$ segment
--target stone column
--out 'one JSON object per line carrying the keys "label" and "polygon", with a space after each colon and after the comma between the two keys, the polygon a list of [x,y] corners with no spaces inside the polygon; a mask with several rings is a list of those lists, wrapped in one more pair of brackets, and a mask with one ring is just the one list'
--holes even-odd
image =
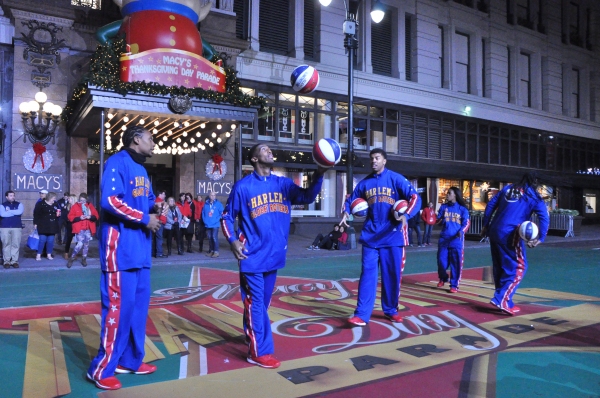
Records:
{"label": "stone column", "polygon": [[68,185],[65,185],[65,190],[73,194],[77,195],[80,193],[88,191],[87,186],[88,162],[88,138],[82,137],[69,137],[70,147],[69,172]]}

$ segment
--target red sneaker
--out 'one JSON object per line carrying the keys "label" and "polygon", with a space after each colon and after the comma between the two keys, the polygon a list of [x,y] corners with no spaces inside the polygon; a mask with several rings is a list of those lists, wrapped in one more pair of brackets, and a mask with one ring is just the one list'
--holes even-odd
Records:
{"label": "red sneaker", "polygon": [[500,307],[501,311],[509,315],[513,316],[520,311],[520,308],[516,306],[513,306],[513,308],[506,308]]}
{"label": "red sneaker", "polygon": [[349,317],[348,322],[353,326],[366,326],[366,322],[364,321],[360,318],[356,316],[354,316],[350,318]]}
{"label": "red sneaker", "polygon": [[440,280],[437,285],[437,287],[443,287],[445,283],[444,281]]}
{"label": "red sneaker", "polygon": [[389,315],[386,314],[385,317],[389,320],[395,323],[398,323],[402,322],[402,318],[399,313],[395,313],[397,314]]}
{"label": "red sneaker", "polygon": [[452,293],[457,293],[458,291],[458,289],[453,287],[451,288],[450,288],[449,292]]}
{"label": "red sneaker", "polygon": [[117,390],[121,388],[123,386],[117,378],[113,376],[109,377],[99,380],[95,380],[88,374],[87,373],[87,377],[90,381],[94,382],[97,387],[101,389],[108,390]]}
{"label": "red sneaker", "polygon": [[137,371],[134,371],[118,365],[116,369],[115,368],[115,373],[124,374],[131,373],[139,375],[142,375],[154,373],[157,369],[157,366],[151,364],[143,363],[142,363],[138,369]]}
{"label": "red sneaker", "polygon": [[247,357],[247,362],[257,365],[264,368],[277,368],[281,365],[280,361],[271,355],[262,355],[264,356],[257,357],[251,356]]}

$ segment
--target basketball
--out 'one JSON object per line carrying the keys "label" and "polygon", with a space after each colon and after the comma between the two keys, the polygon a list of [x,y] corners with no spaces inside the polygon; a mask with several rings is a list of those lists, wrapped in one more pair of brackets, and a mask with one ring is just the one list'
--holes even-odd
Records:
{"label": "basketball", "polygon": [[392,211],[394,216],[396,220],[399,220],[402,215],[404,215],[408,207],[408,202],[405,200],[397,200],[393,206]]}
{"label": "basketball", "polygon": [[319,74],[317,70],[313,67],[308,65],[300,65],[294,69],[291,75],[290,80],[293,90],[302,94],[307,94],[315,91],[318,86],[319,82]]}
{"label": "basketball", "polygon": [[533,240],[537,239],[538,235],[538,229],[537,225],[530,221],[525,221],[520,225],[519,230],[519,234],[522,239],[527,242]]}
{"label": "basketball", "polygon": [[351,209],[352,214],[357,217],[366,217],[368,209],[368,205],[367,201],[361,198],[357,198],[352,202],[350,207]]}
{"label": "basketball", "polygon": [[317,141],[313,147],[312,156],[313,154],[313,159],[317,165],[325,168],[329,168],[333,166],[339,162],[341,158],[341,149],[338,143],[334,139],[328,138],[324,138]]}

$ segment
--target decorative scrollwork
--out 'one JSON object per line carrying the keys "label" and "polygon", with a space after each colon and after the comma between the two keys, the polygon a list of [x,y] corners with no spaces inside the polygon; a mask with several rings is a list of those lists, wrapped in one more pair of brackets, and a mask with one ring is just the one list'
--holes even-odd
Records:
{"label": "decorative scrollwork", "polygon": [[[61,59],[59,49],[66,47],[64,39],[57,39],[57,33],[63,29],[53,23],[47,23],[34,20],[30,20],[26,22],[22,22],[23,25],[29,28],[29,34],[21,33],[22,38],[27,45],[23,53],[23,58],[29,62],[32,60],[30,52],[41,56],[32,59],[39,62],[33,64],[42,74],[46,69],[54,67],[54,62],[60,65]],[[50,36],[50,41],[46,41],[38,40],[40,34],[39,30],[47,32]]]}
{"label": "decorative scrollwork", "polygon": [[185,113],[191,109],[193,104],[191,98],[187,95],[173,95],[169,101],[169,105],[171,109],[174,113],[181,114]]}

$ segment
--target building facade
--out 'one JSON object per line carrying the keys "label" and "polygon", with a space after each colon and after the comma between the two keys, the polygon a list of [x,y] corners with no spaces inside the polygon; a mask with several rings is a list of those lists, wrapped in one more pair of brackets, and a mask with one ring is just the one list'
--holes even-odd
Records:
{"label": "building facade", "polygon": [[[354,81],[354,176],[357,180],[369,172],[368,152],[373,148],[383,148],[389,153],[388,166],[409,178],[422,194],[423,201],[440,202],[447,186],[459,185],[473,210],[483,210],[489,196],[505,184],[517,180],[525,171],[536,170],[546,176],[548,206],[577,210],[590,221],[600,220],[596,200],[600,193],[600,3],[590,0],[384,0],[385,18],[377,25],[368,18],[372,0],[346,2],[358,21]],[[315,141],[324,137],[336,138],[345,149],[348,135],[348,63],[342,27],[346,14],[343,0],[333,0],[327,8],[315,0],[213,0],[211,13],[198,25],[203,38],[212,44],[224,61],[236,69],[245,93],[265,97],[266,105],[252,121],[232,122],[232,138],[225,143],[222,154],[228,169],[220,180],[209,179],[211,151],[163,152],[154,156],[148,167],[155,189],[166,189],[170,196],[179,192],[204,193],[215,189],[223,202],[234,180],[235,155],[258,142],[268,143],[277,155],[275,173],[288,176],[303,186],[315,168],[309,153]],[[3,190],[14,189],[30,215],[40,190],[98,193],[101,125],[77,129],[65,124],[58,125],[54,142],[45,146],[53,161],[42,174],[28,170],[32,147],[26,138],[19,103],[32,100],[40,88],[54,104],[65,105],[85,72],[98,43],[94,36],[99,27],[121,18],[118,7],[110,1],[80,0],[29,1],[3,0],[0,21],[0,39],[2,54],[2,123],[6,124],[3,137],[1,173]],[[294,209],[294,216],[337,217],[346,189],[346,160],[327,173],[322,193],[314,204]],[[293,69],[300,64],[310,64],[320,72],[320,85],[315,92],[303,96],[293,91],[288,80]],[[168,124],[182,119],[142,109],[133,114],[115,112],[119,117]],[[40,43],[55,43],[58,47],[50,54],[34,57],[30,36]],[[107,114],[119,108],[123,101],[142,101],[134,96],[112,97],[115,105],[106,107]],[[203,117],[193,116],[188,121],[201,126]],[[251,168],[246,162],[242,174]]]}

